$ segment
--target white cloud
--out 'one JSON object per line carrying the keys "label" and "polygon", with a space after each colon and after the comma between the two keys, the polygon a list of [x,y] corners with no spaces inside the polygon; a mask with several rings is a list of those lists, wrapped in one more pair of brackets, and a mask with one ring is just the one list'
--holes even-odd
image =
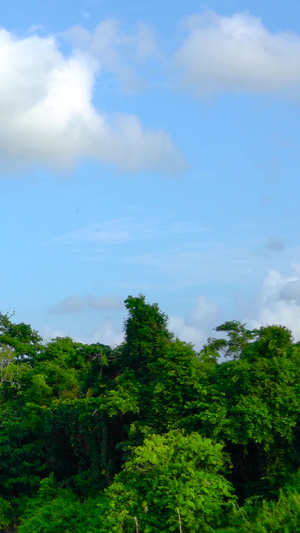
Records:
{"label": "white cloud", "polygon": [[169,318],[169,329],[174,333],[176,337],[183,341],[190,343],[194,345],[196,349],[200,350],[205,343],[207,339],[207,335],[203,331],[203,330],[194,326],[189,325],[185,318],[174,316]]}
{"label": "white cloud", "polygon": [[107,320],[98,325],[96,329],[92,334],[92,335],[85,339],[81,341],[88,344],[97,343],[108,345],[112,347],[116,347],[122,343],[124,339],[124,334],[118,329],[116,327],[111,321]]}
{"label": "white cloud", "polygon": [[[70,167],[83,157],[95,158],[103,162],[116,164],[124,170],[132,172],[146,170],[151,170],[172,173],[181,172],[185,167],[184,158],[174,146],[166,133],[158,130],[144,129],[136,116],[128,115],[115,115],[111,117],[97,111],[92,102],[96,79],[101,83],[102,64],[101,60],[88,52],[78,48],[68,55],[62,53],[56,39],[52,36],[42,37],[35,35],[19,38],[4,29],[0,29],[0,162],[6,167],[42,164],[64,169]],[[106,68],[115,63],[113,47],[109,58],[110,42],[105,49],[106,57]]]}
{"label": "white cloud", "polygon": [[190,313],[187,318],[184,318],[176,316],[171,316],[168,321],[169,325],[169,330],[175,334],[180,340],[191,343],[195,346],[195,349],[200,350],[206,342],[208,338],[212,333],[212,329],[215,327],[219,320],[220,314],[220,310],[218,306],[215,302],[209,301],[203,295],[199,295],[196,299],[196,304],[194,308]]}
{"label": "white cloud", "polygon": [[270,270],[263,283],[256,308],[253,312],[255,318],[250,320],[246,320],[249,326],[253,328],[263,326],[275,324],[280,324],[285,326],[292,330],[294,337],[296,341],[300,340],[300,265],[294,265],[290,274],[283,274],[278,271]]}
{"label": "white cloud", "polygon": [[[300,264],[293,264],[289,273],[283,273],[276,270],[270,270],[266,276],[256,296],[252,302],[248,302],[249,310],[245,317],[239,316],[237,311],[237,317],[242,323],[246,323],[248,328],[252,329],[270,325],[282,325],[287,327],[292,331],[295,341],[300,341]],[[217,335],[214,328],[226,319],[226,309],[223,302],[222,309],[215,301],[209,300],[206,297],[199,295],[196,300],[196,304],[186,318],[175,316],[171,316],[169,320],[169,329],[181,340],[194,344],[196,349],[200,350],[207,341],[208,337]]]}
{"label": "white cloud", "polygon": [[194,15],[185,19],[184,24],[188,31],[188,35],[176,54],[174,63],[182,70],[183,84],[199,96],[226,91],[267,93],[276,92],[291,94],[299,94],[300,80],[300,36],[292,33],[272,33],[264,27],[260,19],[245,13],[228,16],[222,16],[210,11],[203,14]]}
{"label": "white cloud", "polygon": [[106,310],[104,311],[120,310],[124,309],[124,305],[123,301],[119,298],[114,296],[96,297],[90,294],[89,295],[83,296],[73,295],[65,298],[58,304],[52,306],[50,310],[53,314],[77,313],[82,312],[89,309],[96,310]]}

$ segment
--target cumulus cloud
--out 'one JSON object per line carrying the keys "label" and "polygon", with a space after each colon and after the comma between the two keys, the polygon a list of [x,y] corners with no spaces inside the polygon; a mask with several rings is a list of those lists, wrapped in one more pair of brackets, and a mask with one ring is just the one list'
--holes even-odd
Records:
{"label": "cumulus cloud", "polygon": [[300,265],[295,265],[290,274],[284,274],[278,271],[272,270],[268,273],[264,281],[260,292],[258,304],[255,310],[255,319],[249,320],[246,319],[249,326],[254,328],[273,324],[280,324],[285,326],[292,330],[294,337],[296,341],[300,340]]}
{"label": "cumulus cloud", "polygon": [[185,19],[184,24],[188,34],[182,45],[178,50],[175,57],[175,65],[181,69],[183,84],[199,96],[227,91],[263,93],[277,92],[291,94],[298,94],[300,83],[300,36],[292,33],[272,33],[262,24],[261,20],[247,13],[235,14],[231,16],[221,16],[212,11],[201,14],[194,15]]}
{"label": "cumulus cloud", "polygon": [[208,338],[211,334],[213,329],[219,321],[220,311],[219,306],[214,302],[210,301],[203,295],[197,296],[195,306],[186,318],[175,316],[171,316],[169,319],[169,328],[180,340],[191,343],[194,345],[197,350],[200,350],[206,342]]}
{"label": "cumulus cloud", "polygon": [[114,296],[96,297],[96,298],[92,295],[87,295],[83,297],[76,295],[72,295],[64,299],[58,304],[52,306],[50,310],[53,314],[77,313],[82,312],[89,309],[94,310],[103,310],[107,311],[118,310],[122,310],[124,307],[123,301],[119,298]]}
{"label": "cumulus cloud", "polygon": [[[103,54],[98,57],[87,49],[78,47],[66,55],[61,51],[57,39],[53,36],[30,35],[21,39],[4,29],[0,30],[0,162],[8,167],[20,165],[48,165],[63,169],[72,166],[81,158],[88,157],[107,163],[114,163],[126,171],[137,172],[145,169],[169,173],[181,172],[185,167],[184,158],[174,146],[165,131],[144,129],[136,116],[124,114],[111,116],[98,112],[92,102],[96,81],[101,84],[101,76],[104,66],[102,57],[106,57],[106,69],[110,64],[113,71],[115,61],[122,66],[122,61],[114,60],[114,47],[108,42]],[[151,44],[146,42],[144,53],[142,48],[137,54],[146,57]],[[101,27],[96,34],[101,36]]]}

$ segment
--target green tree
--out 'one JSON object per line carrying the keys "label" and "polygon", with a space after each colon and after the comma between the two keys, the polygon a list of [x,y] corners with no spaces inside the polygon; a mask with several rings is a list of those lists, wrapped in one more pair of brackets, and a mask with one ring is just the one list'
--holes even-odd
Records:
{"label": "green tree", "polygon": [[234,360],[239,359],[245,348],[256,338],[258,331],[256,330],[249,330],[245,328],[245,325],[238,321],[228,321],[223,324],[215,328],[215,331],[225,333],[227,334],[227,338],[209,338],[208,341],[203,350],[203,354],[207,354],[214,355],[218,357],[229,357]]}
{"label": "green tree", "polygon": [[99,533],[99,529],[101,524],[101,511],[105,504],[105,499],[100,497],[96,499],[92,498],[82,501],[69,489],[63,489],[57,486],[54,480],[53,473],[48,477],[41,481],[40,488],[35,498],[33,498],[28,502],[22,517],[21,524],[18,529],[18,533]]}
{"label": "green tree", "polygon": [[168,344],[173,335],[167,330],[167,316],[160,311],[157,304],[147,304],[143,295],[137,297],[129,296],[125,301],[125,305],[128,311],[128,317],[125,323],[125,342],[122,355],[122,359],[123,365],[128,367],[136,372],[140,379],[147,382],[149,378],[149,364],[159,358],[165,351]]}
{"label": "green tree", "polygon": [[37,355],[42,348],[42,339],[40,335],[28,325],[24,323],[17,324],[11,323],[11,315],[0,313],[0,343],[9,347],[15,352],[16,360],[31,363],[32,359]]}
{"label": "green tree", "polygon": [[231,454],[234,466],[233,479],[250,495],[253,491],[262,494],[277,489],[291,472],[299,467],[299,444],[297,440],[297,429],[300,411],[299,350],[293,345],[291,333],[283,326],[267,326],[254,331],[252,340],[243,347],[238,360],[233,360],[219,365],[213,378],[219,392],[223,394],[226,400],[226,421],[219,435],[219,439],[226,442],[226,448]]}
{"label": "green tree", "polygon": [[183,426],[187,428],[189,425],[186,419],[190,416],[190,411],[189,407],[192,402],[198,400],[203,394],[203,385],[200,380],[202,373],[201,368],[202,364],[196,354],[192,346],[177,339],[176,341],[169,341],[165,351],[156,361],[149,365],[153,378],[153,391],[151,400],[149,403],[148,417],[156,431],[159,432],[174,428]]}
{"label": "green tree", "polygon": [[224,459],[222,453],[222,446],[202,437],[196,433],[185,435],[179,429],[163,435],[153,435],[140,446],[133,450],[132,458],[126,463],[122,472],[116,476],[114,482],[107,491],[110,501],[103,531],[134,533],[137,521],[141,531],[145,533],[178,532],[180,519],[184,531],[191,533],[210,531],[221,522],[227,507],[234,501],[232,487],[222,474],[224,470]]}

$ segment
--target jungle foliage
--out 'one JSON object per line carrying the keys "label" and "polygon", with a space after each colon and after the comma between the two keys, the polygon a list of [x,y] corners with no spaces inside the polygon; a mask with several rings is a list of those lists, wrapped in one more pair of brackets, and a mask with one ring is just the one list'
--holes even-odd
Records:
{"label": "jungle foliage", "polygon": [[26,324],[14,324],[10,315],[0,313],[0,531],[24,533],[173,533],[293,532],[300,530],[300,345],[295,343],[288,328],[272,325],[251,331],[237,321],[228,322],[216,328],[217,336],[209,339],[201,352],[196,352],[192,346],[175,338],[168,330],[166,315],[154,304],[147,303],[143,295],[125,299],[128,316],[124,324],[125,342],[114,349],[101,343],[85,345],[68,338],[56,338],[45,344],[36,331]]}

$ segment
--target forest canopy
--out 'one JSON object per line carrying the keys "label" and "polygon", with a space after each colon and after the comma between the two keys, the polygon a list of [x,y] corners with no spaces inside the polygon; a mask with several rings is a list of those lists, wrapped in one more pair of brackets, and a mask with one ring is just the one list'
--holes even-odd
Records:
{"label": "forest canopy", "polygon": [[175,337],[169,330],[167,317],[156,304],[148,303],[143,295],[124,300],[128,313],[124,326],[125,341],[115,348],[99,343],[83,344],[66,337],[58,337],[46,343],[30,325],[14,323],[8,314],[0,313],[0,531],[24,533],[117,533],[284,532],[293,533],[299,529],[300,517],[300,345],[294,342],[291,332],[283,325],[270,325],[252,330],[236,320],[216,326],[216,337],[209,339],[201,351]]}

